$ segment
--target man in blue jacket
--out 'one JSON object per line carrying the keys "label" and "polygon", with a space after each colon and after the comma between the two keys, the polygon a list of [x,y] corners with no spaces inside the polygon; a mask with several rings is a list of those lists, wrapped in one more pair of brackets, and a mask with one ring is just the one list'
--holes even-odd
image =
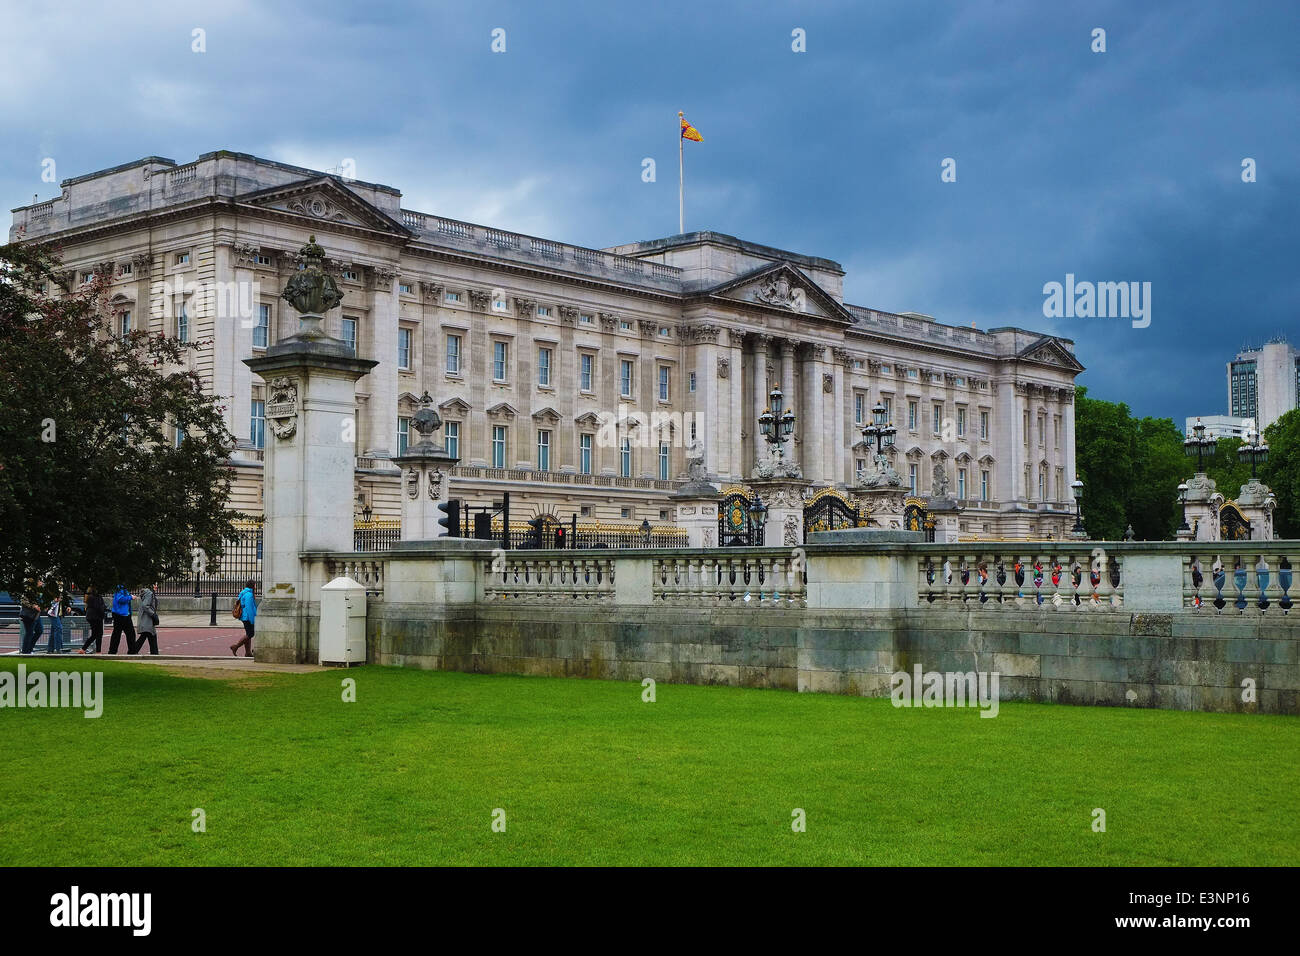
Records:
{"label": "man in blue jacket", "polygon": [[126,634],[128,651],[135,647],[136,637],[136,631],[131,616],[132,595],[124,585],[119,584],[115,591],[111,607],[113,626],[110,641],[109,655],[113,655],[117,653],[121,635]]}
{"label": "man in blue jacket", "polygon": [[238,597],[240,608],[240,618],[244,627],[245,637],[230,647],[233,656],[237,656],[237,649],[242,645],[245,649],[245,657],[253,657],[253,641],[255,630],[254,624],[257,611],[257,606],[255,598],[255,580],[249,579]]}

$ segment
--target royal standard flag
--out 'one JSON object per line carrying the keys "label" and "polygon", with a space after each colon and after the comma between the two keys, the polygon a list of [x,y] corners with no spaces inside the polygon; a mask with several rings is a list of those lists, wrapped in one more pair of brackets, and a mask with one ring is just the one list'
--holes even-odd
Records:
{"label": "royal standard flag", "polygon": [[698,131],[682,117],[680,120],[681,126],[681,139],[698,142],[702,142],[702,137]]}

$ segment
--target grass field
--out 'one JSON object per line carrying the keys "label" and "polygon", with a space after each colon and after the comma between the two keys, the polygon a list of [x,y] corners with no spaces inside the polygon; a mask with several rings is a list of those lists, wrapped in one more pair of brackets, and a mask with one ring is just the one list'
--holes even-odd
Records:
{"label": "grass field", "polygon": [[[980,719],[976,710],[894,709],[888,700],[659,684],[655,703],[643,703],[639,683],[469,675],[371,667],[344,672],[226,674],[230,679],[179,676],[154,666],[96,661],[58,662],[58,669],[104,669],[106,704],[99,720],[71,710],[0,710],[0,864],[106,865],[387,864],[988,864],[1243,865],[1300,863],[1300,722],[1293,718],[1003,703],[996,719]],[[342,678],[356,679],[356,703],[342,702]],[[1106,833],[1092,832],[1093,808],[1106,810]],[[806,811],[806,833],[791,832],[793,809]],[[206,833],[191,830],[193,808],[206,811]],[[506,832],[492,832],[493,809],[506,810]]]}

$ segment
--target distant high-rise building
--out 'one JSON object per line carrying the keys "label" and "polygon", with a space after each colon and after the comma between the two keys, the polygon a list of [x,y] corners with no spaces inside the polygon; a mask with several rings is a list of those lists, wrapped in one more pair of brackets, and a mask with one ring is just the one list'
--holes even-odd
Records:
{"label": "distant high-rise building", "polygon": [[1285,413],[1300,404],[1300,350],[1284,341],[1271,341],[1259,348],[1246,349],[1238,353],[1227,365],[1229,415],[1238,418],[1254,418],[1261,432]]}

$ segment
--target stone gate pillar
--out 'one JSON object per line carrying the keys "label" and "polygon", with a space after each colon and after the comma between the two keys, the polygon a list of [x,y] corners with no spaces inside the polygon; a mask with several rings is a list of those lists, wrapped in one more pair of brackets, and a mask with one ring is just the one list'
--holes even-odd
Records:
{"label": "stone gate pillar", "polygon": [[781,478],[751,479],[750,486],[761,498],[768,510],[763,533],[763,545],[771,547],[797,547],[804,543],[803,502],[805,490],[812,482],[802,478]]}
{"label": "stone gate pillar", "polygon": [[264,456],[263,484],[264,492],[263,590],[254,645],[257,659],[281,662],[307,662],[315,628],[314,594],[299,556],[302,551],[352,551],[356,424],[354,384],[379,363],[358,357],[343,341],[329,336],[322,327],[324,313],[337,306],[342,298],[332,278],[321,268],[325,251],[312,238],[302,251],[308,267],[291,278],[282,297],[301,313],[298,332],[267,349],[265,354],[243,362],[267,383],[266,419],[269,433]]}
{"label": "stone gate pillar", "polygon": [[401,470],[401,541],[406,542],[425,542],[448,535],[450,530],[437,524],[444,514],[439,507],[450,499],[451,468],[460,460],[447,454],[444,445],[437,444],[435,437],[442,424],[440,416],[432,407],[432,398],[426,390],[421,400],[421,408],[413,417],[411,425],[422,438],[418,443],[409,447],[405,454],[391,459]]}
{"label": "stone gate pillar", "polygon": [[687,531],[689,548],[711,548],[717,546],[718,508],[722,496],[718,488],[708,481],[703,450],[698,445],[687,453],[692,456],[688,462],[688,482],[668,497],[675,504],[675,524]]}

